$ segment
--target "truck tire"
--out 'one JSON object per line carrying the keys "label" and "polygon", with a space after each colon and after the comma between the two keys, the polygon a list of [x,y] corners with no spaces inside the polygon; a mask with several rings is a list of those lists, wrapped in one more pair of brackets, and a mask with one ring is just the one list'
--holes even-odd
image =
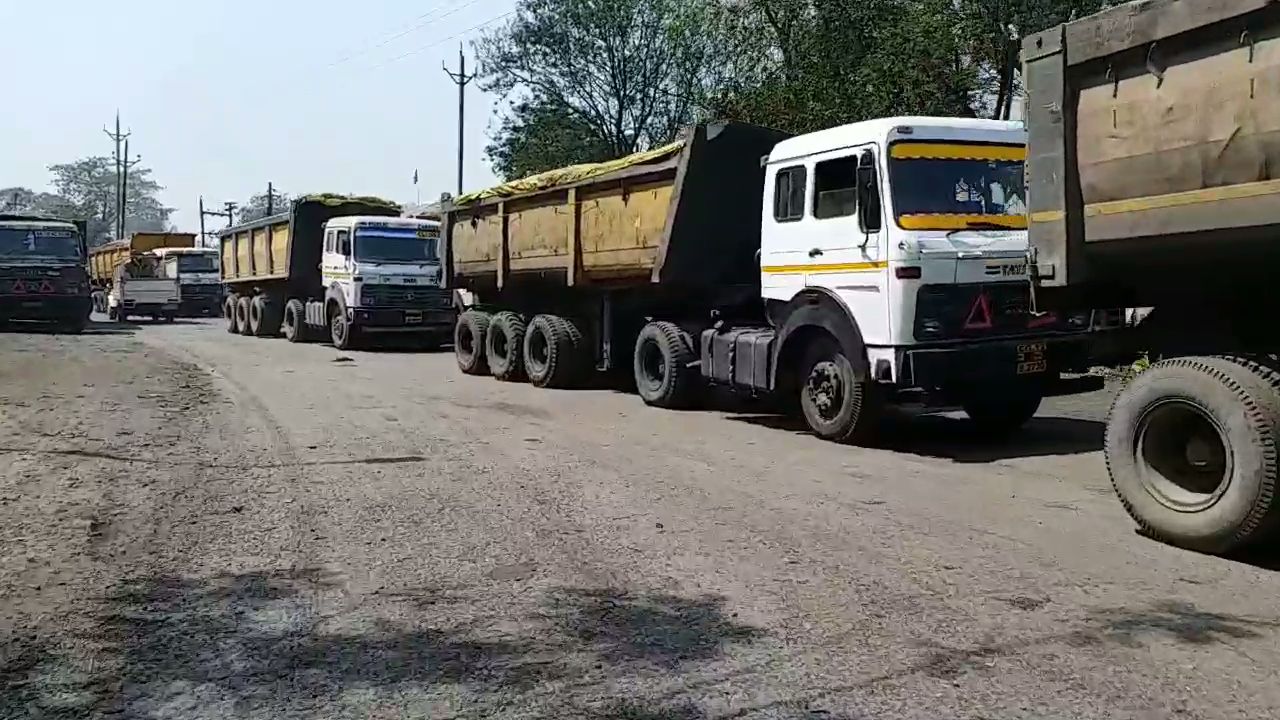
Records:
{"label": "truck tire", "polygon": [[1034,417],[1043,402],[1044,390],[1040,383],[1033,381],[1023,381],[989,388],[979,388],[979,393],[965,399],[963,409],[981,435],[993,438],[1000,438],[1016,432]]}
{"label": "truck tire", "polygon": [[524,378],[523,355],[523,344],[527,326],[521,316],[513,312],[505,311],[494,315],[486,334],[485,350],[487,363],[494,377],[502,381],[518,382]]}
{"label": "truck tire", "polygon": [[687,408],[693,404],[699,376],[691,366],[697,359],[690,336],[674,323],[658,321],[646,324],[637,337],[633,358],[633,370],[638,393],[647,405],[671,409]]}
{"label": "truck tire", "polygon": [[238,305],[239,296],[235,293],[230,293],[225,298],[223,304],[223,314],[226,325],[227,332],[231,334],[239,334],[239,329],[237,321],[236,309]]}
{"label": "truck tire", "polygon": [[869,380],[857,381],[852,364],[842,348],[833,338],[823,337],[816,340],[803,356],[795,386],[798,391],[801,414],[810,430],[822,439],[849,444],[862,444],[871,441],[879,429],[883,404],[878,388]]}
{"label": "truck tire", "polygon": [[250,326],[252,335],[258,337],[276,337],[279,333],[282,320],[279,307],[274,298],[267,295],[256,295],[250,305]]}
{"label": "truck tire", "polygon": [[306,322],[306,311],[304,303],[299,299],[291,299],[285,304],[282,322],[282,327],[284,335],[287,341],[293,343],[304,343],[308,341],[310,336],[310,329]]}
{"label": "truck tire", "polygon": [[464,374],[476,376],[489,375],[490,371],[487,359],[487,337],[492,318],[491,314],[475,310],[466,310],[459,315],[455,324],[454,335],[455,358],[459,368]]}
{"label": "truck tire", "polygon": [[241,336],[250,336],[253,334],[250,320],[250,311],[252,298],[248,296],[239,296],[236,303],[235,314],[237,330]]}
{"label": "truck tire", "polygon": [[523,360],[526,373],[531,383],[536,387],[553,388],[564,388],[571,387],[579,382],[581,373],[582,333],[571,320],[556,315],[538,315],[528,324],[523,345]]}
{"label": "truck tire", "polygon": [[1280,374],[1274,362],[1234,357],[1190,357],[1162,361],[1142,372],[1116,397],[1107,423],[1104,451],[1113,486],[1127,512],[1149,536],[1174,545],[1211,554],[1223,554],[1260,544],[1273,537],[1280,524],[1280,505],[1276,492],[1280,446]]}
{"label": "truck tire", "polygon": [[264,296],[260,295],[256,295],[251,299],[249,307],[249,334],[257,337],[261,337]]}
{"label": "truck tire", "polygon": [[331,310],[329,320],[330,340],[335,349],[342,350],[350,350],[357,349],[360,343],[358,329],[352,326],[341,307]]}

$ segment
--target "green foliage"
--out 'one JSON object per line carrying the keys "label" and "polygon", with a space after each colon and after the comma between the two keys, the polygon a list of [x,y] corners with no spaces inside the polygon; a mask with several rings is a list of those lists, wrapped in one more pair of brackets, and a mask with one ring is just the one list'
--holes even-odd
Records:
{"label": "green foliage", "polygon": [[[69,163],[50,166],[51,182],[61,203],[61,211],[69,216],[88,220],[89,244],[99,244],[113,239],[116,217],[116,177],[114,160],[105,156],[91,156]],[[162,187],[152,179],[150,169],[138,165],[129,170],[128,189],[125,211],[125,232],[167,230],[172,209],[164,206],[157,197]]]}
{"label": "green foliage", "polygon": [[271,205],[271,212],[268,214],[268,197],[266,192],[254,195],[239,206],[236,211],[236,223],[246,223],[288,210],[292,202],[292,198],[287,194],[274,191],[274,199]]}
{"label": "green foliage", "polygon": [[493,136],[491,144],[486,147],[486,153],[496,174],[505,180],[512,180],[575,163],[604,161],[615,157],[614,152],[590,127],[569,109],[545,101],[523,100],[514,105]]}

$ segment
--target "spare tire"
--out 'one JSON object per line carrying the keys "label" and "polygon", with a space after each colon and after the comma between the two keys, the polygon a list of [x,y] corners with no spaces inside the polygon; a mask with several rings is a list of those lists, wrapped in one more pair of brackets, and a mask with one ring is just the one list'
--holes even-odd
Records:
{"label": "spare tire", "polygon": [[523,318],[514,312],[505,311],[497,314],[493,317],[486,336],[486,359],[493,376],[498,379],[508,381],[518,381],[524,378],[523,357],[523,344],[526,328]]}
{"label": "spare tire", "polygon": [[461,313],[455,322],[454,339],[455,358],[459,368],[464,374],[477,376],[488,375],[490,371],[486,355],[487,334],[491,324],[491,314],[472,309]]}
{"label": "spare tire", "polygon": [[1280,445],[1280,374],[1272,363],[1247,358],[1194,356],[1163,361],[1140,373],[1115,399],[1106,429],[1105,455],[1113,486],[1126,510],[1148,535],[1176,546],[1219,555],[1261,543],[1273,536],[1280,522],[1276,491]]}

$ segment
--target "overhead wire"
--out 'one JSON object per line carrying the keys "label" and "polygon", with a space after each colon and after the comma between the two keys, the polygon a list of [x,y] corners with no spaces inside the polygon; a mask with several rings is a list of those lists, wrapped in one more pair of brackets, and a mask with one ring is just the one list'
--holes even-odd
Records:
{"label": "overhead wire", "polygon": [[386,46],[401,38],[406,36],[435,22],[442,20],[460,11],[478,3],[481,0],[469,0],[459,5],[455,5],[442,15],[438,13],[448,8],[440,3],[431,10],[416,17],[409,22],[416,22],[416,24],[388,36],[381,41],[374,45],[364,47],[338,59],[326,67],[332,68]]}

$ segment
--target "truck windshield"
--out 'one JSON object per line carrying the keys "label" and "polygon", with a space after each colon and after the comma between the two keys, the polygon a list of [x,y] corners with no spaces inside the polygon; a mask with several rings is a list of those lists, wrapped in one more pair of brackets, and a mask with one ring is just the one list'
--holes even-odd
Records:
{"label": "truck windshield", "polygon": [[81,257],[78,232],[72,229],[54,228],[0,228],[0,256],[7,259],[50,258],[75,260]]}
{"label": "truck windshield", "polygon": [[1025,146],[910,142],[894,144],[890,150],[890,176],[895,212],[899,226],[907,230],[1022,229],[1027,228],[1024,172]]}
{"label": "truck windshield", "polygon": [[179,255],[177,262],[179,273],[210,273],[219,272],[215,257],[204,255]]}
{"label": "truck windshield", "polygon": [[360,261],[382,263],[433,263],[438,261],[438,228],[404,227],[359,227],[356,229],[355,260]]}

